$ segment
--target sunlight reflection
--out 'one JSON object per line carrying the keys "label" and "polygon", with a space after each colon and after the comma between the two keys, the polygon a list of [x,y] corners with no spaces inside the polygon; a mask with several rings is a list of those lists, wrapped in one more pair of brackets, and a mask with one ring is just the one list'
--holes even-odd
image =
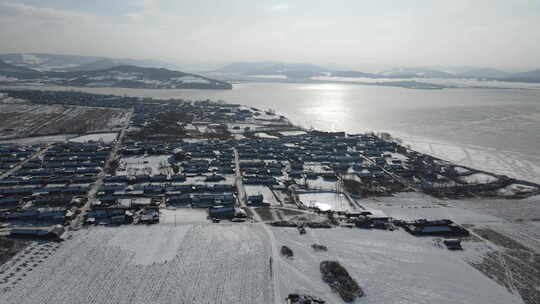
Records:
{"label": "sunlight reflection", "polygon": [[342,91],[347,89],[347,87],[343,85],[337,84],[314,84],[312,85],[301,86],[297,88],[299,89],[302,90],[327,90],[338,91],[338,90]]}

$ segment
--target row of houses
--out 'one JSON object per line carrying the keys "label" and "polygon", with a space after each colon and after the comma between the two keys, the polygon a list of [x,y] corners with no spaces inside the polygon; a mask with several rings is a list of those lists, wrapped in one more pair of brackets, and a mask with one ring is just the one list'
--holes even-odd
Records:
{"label": "row of houses", "polygon": [[16,167],[20,163],[24,161],[38,151],[44,147],[41,145],[34,145],[28,146],[9,143],[2,143],[0,146],[0,174],[1,174]]}
{"label": "row of houses", "polygon": [[98,211],[105,219],[99,219],[94,216],[89,217],[92,223],[107,221],[112,221],[113,217],[120,219],[117,214],[104,214],[102,210],[124,210],[127,215],[133,214],[133,223],[139,222],[136,214],[150,208],[160,208],[166,206],[200,208],[234,207],[237,203],[236,187],[226,182],[227,178],[234,173],[234,155],[232,145],[229,141],[208,140],[192,142],[188,141],[179,141],[175,143],[133,142],[126,142],[120,149],[127,156],[139,153],[134,149],[144,149],[144,155],[152,154],[147,151],[159,151],[165,155],[169,155],[168,162],[174,170],[175,174],[141,174],[129,176],[120,175],[116,176],[109,175],[104,177],[103,184],[97,189],[96,201],[92,206],[92,211]]}
{"label": "row of houses", "polygon": [[19,169],[0,180],[0,220],[15,223],[21,223],[32,221],[43,223],[63,224],[71,219],[73,208],[81,205],[85,202],[90,185],[94,182],[111,150],[110,146],[100,143],[57,143],[49,147],[47,151],[39,156],[29,160]]}

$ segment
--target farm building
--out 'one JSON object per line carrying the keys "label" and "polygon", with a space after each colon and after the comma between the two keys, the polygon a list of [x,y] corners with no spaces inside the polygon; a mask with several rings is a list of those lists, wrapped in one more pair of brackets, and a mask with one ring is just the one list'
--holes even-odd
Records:
{"label": "farm building", "polygon": [[410,233],[417,236],[468,236],[469,232],[464,228],[458,225],[452,221],[447,219],[439,220],[430,220],[422,219],[417,221],[406,223],[403,228]]}

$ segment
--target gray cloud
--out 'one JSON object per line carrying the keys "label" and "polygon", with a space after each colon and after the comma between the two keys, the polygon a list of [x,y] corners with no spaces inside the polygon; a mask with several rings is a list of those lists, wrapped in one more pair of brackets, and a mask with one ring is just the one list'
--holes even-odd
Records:
{"label": "gray cloud", "polygon": [[153,58],[172,61],[182,64],[208,61],[221,62],[245,60],[273,60],[335,64],[346,66],[409,65],[460,65],[529,68],[540,66],[540,5],[533,1],[485,1],[420,1],[407,4],[382,1],[377,4],[360,1],[326,1],[257,2],[238,0],[233,1],[165,2],[154,0],[141,0],[115,15],[78,9],[72,5],[69,9],[45,7],[36,3],[0,3],[0,52],[49,52],[120,57]]}

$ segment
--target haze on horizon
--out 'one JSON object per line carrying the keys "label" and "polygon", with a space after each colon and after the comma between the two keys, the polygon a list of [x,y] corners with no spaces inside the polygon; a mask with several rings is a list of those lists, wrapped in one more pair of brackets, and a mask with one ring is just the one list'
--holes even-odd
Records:
{"label": "haze on horizon", "polygon": [[540,68],[540,0],[480,0],[432,1],[428,0],[400,1],[383,0],[377,1],[342,0],[327,1],[299,0],[294,1],[208,0],[191,1],[157,0],[104,0],[82,1],[60,0],[0,0],[0,53],[51,53],[162,60],[182,66],[197,65],[213,66],[235,61],[260,61],[267,60],[311,63],[345,68],[372,69],[394,66],[453,66],[492,67],[510,70],[522,70]]}

